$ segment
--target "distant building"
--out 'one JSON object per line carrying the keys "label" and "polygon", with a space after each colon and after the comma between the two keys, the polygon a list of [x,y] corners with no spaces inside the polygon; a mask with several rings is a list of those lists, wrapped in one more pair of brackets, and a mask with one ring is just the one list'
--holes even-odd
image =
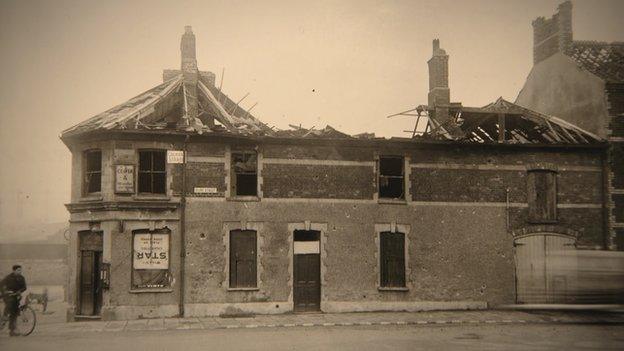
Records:
{"label": "distant building", "polygon": [[557,13],[548,19],[540,17],[533,21],[534,45],[533,55],[534,65],[516,101],[520,105],[548,114],[556,115],[609,141],[608,161],[604,165],[609,168],[605,175],[605,189],[607,193],[607,217],[609,230],[608,246],[614,249],[624,250],[624,42],[613,42],[581,41],[573,40],[572,15],[572,2],[566,1],[559,5]]}
{"label": "distant building", "polygon": [[605,142],[602,138],[557,118],[532,111],[501,99],[480,109],[450,102],[447,54],[434,41],[434,55],[430,61],[430,103],[413,110],[430,118],[427,134],[410,138],[376,138],[372,135],[350,136],[332,128],[277,130],[261,122],[215,87],[213,74],[197,70],[194,35],[188,26],[181,40],[182,70],[165,70],[162,84],[63,132],[61,138],[72,153],[72,189],[70,211],[70,318],[97,317],[108,319],[262,313],[485,308],[501,304],[530,301],[536,291],[562,297],[571,282],[559,276],[557,286],[546,285],[545,277],[518,275],[520,287],[516,290],[515,246],[519,247],[520,264],[530,264],[531,255],[545,256],[551,251],[574,251],[574,247],[604,248],[606,244],[604,174]]}

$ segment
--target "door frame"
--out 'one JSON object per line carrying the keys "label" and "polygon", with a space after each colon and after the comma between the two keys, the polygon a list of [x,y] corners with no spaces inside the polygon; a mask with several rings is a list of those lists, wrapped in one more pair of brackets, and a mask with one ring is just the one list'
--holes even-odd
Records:
{"label": "door frame", "polygon": [[[101,270],[103,257],[103,231],[84,230],[78,232],[78,245],[76,254],[78,258],[77,263],[77,267],[76,306],[75,316],[82,316],[82,263],[82,252],[85,251],[99,252],[99,263],[94,263],[93,267],[94,283],[94,287],[99,286],[99,293],[94,291],[94,314],[86,316],[100,316],[103,305],[103,294],[101,282],[97,283],[100,279],[100,271],[95,271],[97,267]],[[92,237],[89,241],[85,240],[88,236]]]}
{"label": "door frame", "polygon": [[294,303],[294,230],[312,230],[320,232],[319,242],[320,250],[320,312],[325,311],[325,302],[327,301],[327,297],[325,294],[326,278],[325,280],[327,268],[325,263],[326,261],[326,253],[325,246],[328,240],[327,227],[327,223],[315,223],[309,221],[288,223],[288,239],[289,245],[288,264],[289,280],[288,285],[289,293],[288,302],[290,305],[290,310],[294,312],[295,308]]}
{"label": "door frame", "polygon": [[[306,253],[298,254],[294,252],[295,241],[294,238],[294,231],[293,234],[293,253],[292,257],[293,263],[293,292],[292,290],[293,298],[293,311],[300,313],[312,313],[321,311],[321,296],[322,292],[321,271],[321,245],[322,233],[319,231],[310,229],[309,232],[314,232],[318,233],[318,240],[310,241],[306,242],[310,242],[318,243],[318,253]],[[318,259],[318,302],[319,300],[318,310],[312,311],[297,311],[295,288],[296,290],[296,281],[295,276],[297,271],[295,268],[295,260],[298,256],[302,256],[304,255],[317,255]],[[306,241],[300,241],[305,243]]]}

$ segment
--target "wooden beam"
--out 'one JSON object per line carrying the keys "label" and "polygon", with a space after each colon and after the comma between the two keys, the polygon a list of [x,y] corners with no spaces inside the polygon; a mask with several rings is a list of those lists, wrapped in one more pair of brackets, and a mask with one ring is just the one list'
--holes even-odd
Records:
{"label": "wooden beam", "polygon": [[505,134],[506,130],[505,121],[505,114],[503,113],[498,113],[498,140],[499,143],[504,143],[505,141]]}
{"label": "wooden beam", "polygon": [[248,96],[249,96],[249,92],[247,93],[239,100],[238,101],[233,109],[230,113],[231,115],[235,115],[234,114],[236,111],[240,103]]}

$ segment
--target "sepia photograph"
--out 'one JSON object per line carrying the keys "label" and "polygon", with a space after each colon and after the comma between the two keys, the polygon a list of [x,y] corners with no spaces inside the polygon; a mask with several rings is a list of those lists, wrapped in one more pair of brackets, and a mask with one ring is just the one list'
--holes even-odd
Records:
{"label": "sepia photograph", "polygon": [[0,0],[0,205],[0,351],[226,350],[624,350],[624,0],[125,0]]}

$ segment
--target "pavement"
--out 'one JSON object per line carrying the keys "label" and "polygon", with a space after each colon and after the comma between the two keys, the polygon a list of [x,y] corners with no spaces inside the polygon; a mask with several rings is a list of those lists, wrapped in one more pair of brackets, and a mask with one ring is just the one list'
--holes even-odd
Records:
{"label": "pavement", "polygon": [[[136,332],[174,330],[200,330],[315,327],[320,328],[358,326],[462,326],[536,324],[624,325],[624,313],[604,311],[562,311],[542,310],[538,311],[508,310],[435,311],[425,312],[372,312],[260,315],[245,317],[163,318],[114,321],[95,321],[63,322],[64,314],[61,306],[54,307],[46,314],[38,313],[38,324],[32,336],[57,336],[90,333]],[[0,338],[8,337],[3,332]]]}

